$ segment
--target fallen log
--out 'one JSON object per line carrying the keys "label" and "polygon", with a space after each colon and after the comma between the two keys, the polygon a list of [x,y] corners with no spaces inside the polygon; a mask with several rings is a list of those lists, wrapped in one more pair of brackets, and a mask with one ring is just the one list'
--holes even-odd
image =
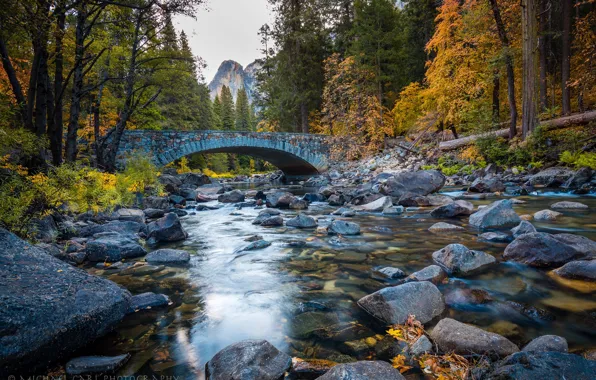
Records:
{"label": "fallen log", "polygon": [[[548,130],[566,128],[571,126],[587,124],[592,121],[596,120],[596,110],[581,113],[549,120],[543,121],[539,124]],[[480,138],[491,137],[509,137],[509,128],[483,133],[464,137],[448,141],[441,142],[439,145],[439,149],[444,151],[453,150],[470,144]]]}

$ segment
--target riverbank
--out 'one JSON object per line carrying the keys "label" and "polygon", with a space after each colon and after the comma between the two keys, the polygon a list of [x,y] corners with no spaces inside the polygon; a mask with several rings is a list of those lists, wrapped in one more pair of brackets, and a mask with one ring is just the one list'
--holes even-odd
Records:
{"label": "riverbank", "polygon": [[[268,183],[249,191],[213,184],[200,174],[162,175],[160,180],[170,195],[166,197],[146,197],[137,209],[120,209],[113,213],[55,217],[57,241],[38,245],[60,259],[114,282],[138,296],[131,315],[109,325],[116,330],[93,343],[82,342],[58,360],[66,369],[82,367],[66,364],[73,355],[120,356],[119,374],[179,375],[186,379],[204,375],[205,364],[211,378],[228,375],[230,359],[237,377],[268,378],[289,371],[294,378],[317,378],[338,363],[360,363],[353,367],[337,367],[324,378],[337,378],[337,372],[375,371],[398,379],[400,375],[386,365],[392,363],[412,379],[429,372],[439,375],[442,367],[456,363],[446,353],[460,354],[458,368],[484,374],[482,378],[532,376],[544,370],[577,379],[593,370],[594,340],[593,334],[594,248],[595,199],[580,193],[593,182],[585,173],[561,168],[533,174],[497,173],[488,168],[483,176],[446,179],[438,171],[407,171],[409,166],[425,163],[409,163],[390,174],[382,164],[367,173],[332,170],[325,176],[304,182],[311,188],[296,186],[275,189]],[[427,332],[397,339],[395,332],[413,325],[409,315],[414,314]],[[577,195],[560,186],[573,181]],[[270,366],[257,358],[275,356]],[[527,362],[536,363],[534,370],[518,364]],[[361,363],[368,358],[388,363]],[[245,339],[258,339],[254,341],[235,344]]]}

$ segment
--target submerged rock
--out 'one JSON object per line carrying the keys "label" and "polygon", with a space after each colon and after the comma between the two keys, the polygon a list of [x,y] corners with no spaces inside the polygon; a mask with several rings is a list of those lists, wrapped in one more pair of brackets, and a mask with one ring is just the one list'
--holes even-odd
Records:
{"label": "submerged rock", "polygon": [[426,281],[420,282],[412,282],[392,287],[384,288],[376,292],[362,298],[358,301],[358,305],[374,317],[387,324],[403,324],[407,319],[410,314],[415,315],[418,320],[423,323],[428,322],[443,312],[445,306],[442,295],[436,286],[431,283]]}
{"label": "submerged rock", "polygon": [[566,353],[556,352],[521,352],[510,355],[496,364],[493,369],[484,375],[482,379],[493,380],[543,379],[554,379],[561,380],[565,379],[582,380],[592,380],[596,371],[596,361],[586,360],[580,356]]}
{"label": "submerged rock", "polygon": [[433,260],[447,271],[448,274],[453,275],[464,275],[480,271],[496,263],[495,257],[482,251],[471,250],[461,244],[451,244],[432,254]]}
{"label": "submerged rock", "polygon": [[263,249],[270,246],[271,242],[264,240],[260,239],[262,240],[257,240],[253,242],[252,242],[248,245],[237,252],[249,251],[261,249]]}
{"label": "submerged rock", "polygon": [[88,375],[111,374],[115,372],[125,364],[130,357],[130,353],[111,357],[105,356],[85,356],[72,359],[67,362],[65,368],[67,374],[71,376],[82,375]]}
{"label": "submerged rock", "polygon": [[318,378],[317,380],[405,380],[405,379],[398,370],[392,367],[389,363],[382,361],[357,361],[359,362],[339,364],[335,366],[324,375]]}
{"label": "submerged rock", "polygon": [[277,380],[281,379],[290,368],[292,363],[291,357],[285,353],[281,352],[266,340],[245,340],[233,344],[226,347],[220,351],[210,360],[205,364],[205,375],[207,380]]}
{"label": "submerged rock", "polygon": [[305,339],[311,336],[316,332],[321,330],[325,330],[338,323],[339,323],[339,319],[335,313],[327,312],[320,312],[316,311],[314,312],[308,312],[302,313],[294,317],[290,322],[288,334],[290,336],[297,339]]}
{"label": "submerged rock", "polygon": [[558,234],[552,235],[547,233],[535,232],[521,235],[506,247],[503,258],[519,262],[536,267],[549,267],[561,265],[573,260],[587,258],[596,254],[596,242],[582,236],[567,234]]}
{"label": "submerged rock", "polygon": [[549,207],[552,209],[589,209],[589,206],[579,202],[566,201],[562,201],[553,204]]}
{"label": "submerged rock", "polygon": [[44,370],[58,359],[67,357],[108,332],[122,319],[129,310],[131,294],[112,282],[89,274],[51,256],[42,250],[31,245],[4,229],[0,229],[0,279],[0,297],[2,305],[0,318],[0,379],[18,373],[24,374]]}
{"label": "submerged rock", "polygon": [[184,250],[168,249],[159,249],[148,254],[145,259],[148,263],[155,264],[187,264],[190,260],[190,254]]}
{"label": "submerged rock", "polygon": [[519,351],[518,347],[506,338],[497,334],[486,331],[474,326],[462,323],[450,318],[444,318],[434,327],[430,334],[432,339],[442,352],[453,352],[464,355],[471,354],[476,354],[503,357]]}
{"label": "submerged rock", "polygon": [[521,221],[520,217],[512,208],[513,203],[508,199],[495,202],[486,207],[481,209],[470,216],[469,221],[470,225],[480,229],[499,228],[511,227],[518,225]]}
{"label": "submerged rock", "polygon": [[330,223],[328,227],[328,234],[349,235],[356,235],[360,234],[360,226],[357,224],[352,222],[340,221],[337,220]]}
{"label": "submerged rock", "polygon": [[428,230],[431,232],[439,233],[448,232],[463,231],[464,229],[463,227],[443,222],[439,222],[432,225]]}
{"label": "submerged rock", "polygon": [[580,280],[587,281],[596,281],[596,258],[591,260],[581,261],[572,261],[567,263],[558,269],[554,270],[554,273],[559,276],[564,278]]}

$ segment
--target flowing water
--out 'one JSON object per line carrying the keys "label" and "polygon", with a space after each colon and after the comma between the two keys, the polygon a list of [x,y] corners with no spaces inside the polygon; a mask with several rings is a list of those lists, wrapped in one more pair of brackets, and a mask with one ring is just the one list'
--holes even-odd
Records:
{"label": "flowing water", "polygon": [[[432,264],[432,253],[451,243],[462,243],[470,248],[488,252],[501,259],[506,243],[486,243],[478,240],[478,232],[467,225],[467,218],[442,220],[465,227],[464,231],[447,234],[432,234],[427,229],[439,220],[430,216],[425,209],[413,210],[398,216],[386,217],[376,214],[361,214],[349,219],[361,225],[362,234],[354,237],[337,237],[317,235],[314,230],[300,230],[287,227],[267,228],[250,224],[260,210],[251,207],[239,209],[229,204],[216,210],[198,211],[182,218],[183,226],[190,235],[185,241],[168,247],[188,250],[192,256],[189,267],[155,267],[131,273],[131,269],[118,273],[90,268],[90,272],[104,276],[126,287],[134,294],[150,291],[167,294],[173,302],[169,308],[140,311],[126,318],[117,330],[90,346],[85,354],[112,355],[129,352],[133,357],[121,371],[121,375],[143,374],[191,379],[202,378],[204,365],[215,353],[229,344],[248,338],[267,339],[278,348],[293,356],[328,359],[339,362],[374,357],[374,343],[384,335],[384,329],[357,307],[356,300],[393,283],[374,275],[372,268],[379,266],[396,266],[408,274]],[[464,278],[452,278],[438,286],[445,295],[457,295],[461,289],[484,289],[493,301],[469,304],[450,296],[446,315],[505,335],[520,346],[538,335],[551,334],[561,335],[568,340],[571,351],[594,347],[596,340],[596,310],[595,287],[572,281],[561,283],[550,277],[547,272],[508,262],[502,262],[487,272]],[[564,211],[565,216],[554,222],[532,222],[538,230],[552,233],[569,232],[584,235],[596,241],[596,215],[589,211]],[[517,198],[528,202],[514,207],[519,214],[530,214],[549,207],[552,203],[570,198],[596,208],[596,198],[573,196],[561,193],[543,193]],[[305,213],[319,219],[319,225],[325,225],[336,208],[323,203],[313,203]],[[238,252],[249,243],[244,239],[257,234],[271,242],[271,246],[261,250]],[[472,202],[477,205],[490,203],[495,198]],[[283,212],[285,220],[297,213],[288,210]],[[447,192],[450,196],[458,195],[458,191]]]}

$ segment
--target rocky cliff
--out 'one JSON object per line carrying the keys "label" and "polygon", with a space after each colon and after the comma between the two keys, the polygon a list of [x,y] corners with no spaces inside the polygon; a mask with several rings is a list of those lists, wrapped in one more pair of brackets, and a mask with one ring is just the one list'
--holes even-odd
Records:
{"label": "rocky cliff", "polygon": [[245,88],[250,102],[252,103],[256,86],[256,73],[260,67],[260,64],[256,61],[251,63],[245,68],[240,64],[232,60],[226,60],[220,65],[216,74],[208,86],[210,91],[211,98],[214,99],[216,95],[219,95],[223,86],[225,85],[229,87],[235,100],[239,89]]}

